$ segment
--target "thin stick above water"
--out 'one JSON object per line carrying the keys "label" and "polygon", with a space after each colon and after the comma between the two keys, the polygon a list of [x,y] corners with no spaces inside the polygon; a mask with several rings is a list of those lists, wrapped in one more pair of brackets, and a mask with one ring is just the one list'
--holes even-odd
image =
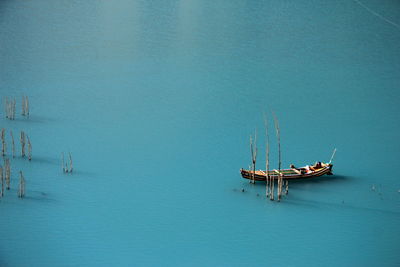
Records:
{"label": "thin stick above water", "polygon": [[9,159],[5,159],[4,163],[5,167],[5,173],[6,189],[9,190],[10,190],[11,172],[10,162]]}
{"label": "thin stick above water", "polygon": [[278,173],[279,171],[278,180],[278,201],[280,201],[282,189],[283,179],[283,175],[281,172],[281,152],[280,135],[280,131],[279,122],[275,114],[273,113],[274,122],[276,133],[277,140],[278,146]]}
{"label": "thin stick above water", "polygon": [[25,110],[26,107],[25,98],[24,94],[22,97],[22,101],[21,108],[22,106],[22,111],[21,115],[24,116],[26,115],[26,108]]}
{"label": "thin stick above water", "polygon": [[21,156],[24,157],[25,157],[25,134],[22,130],[20,135],[21,149]]}
{"label": "thin stick above water", "polygon": [[269,173],[269,140],[268,125],[267,118],[265,114],[264,115],[264,120],[266,135],[266,173],[265,171],[266,177],[266,197],[268,198],[270,194],[270,187],[269,183],[270,178]]}
{"label": "thin stick above water", "polygon": [[32,157],[32,147],[29,136],[27,134],[28,148],[28,160],[31,161]]}
{"label": "thin stick above water", "polygon": [[29,100],[27,95],[26,97],[26,105],[25,109],[26,113],[26,115],[29,119],[30,112],[29,107]]}
{"label": "thin stick above water", "polygon": [[4,157],[6,153],[6,144],[5,135],[5,131],[4,127],[1,131],[1,135],[2,149],[2,156]]}
{"label": "thin stick above water", "polygon": [[71,174],[73,171],[73,165],[71,153],[69,153],[70,166],[70,170],[69,170]]}
{"label": "thin stick above water", "polygon": [[257,132],[255,132],[255,135],[254,144],[251,136],[250,137],[250,146],[252,162],[253,171],[252,176],[252,180],[249,182],[254,184],[255,182],[255,168],[256,166],[257,150],[256,142],[257,138]]}
{"label": "thin stick above water", "polygon": [[5,183],[4,178],[3,169],[0,165],[0,178],[1,186],[0,197],[3,197],[4,195],[4,181]]}
{"label": "thin stick above water", "polygon": [[15,148],[14,137],[12,131],[10,131],[10,133],[12,141],[12,157],[15,158]]}
{"label": "thin stick above water", "polygon": [[25,195],[25,181],[22,171],[20,171],[20,178],[19,185],[18,196],[19,198],[23,198]]}

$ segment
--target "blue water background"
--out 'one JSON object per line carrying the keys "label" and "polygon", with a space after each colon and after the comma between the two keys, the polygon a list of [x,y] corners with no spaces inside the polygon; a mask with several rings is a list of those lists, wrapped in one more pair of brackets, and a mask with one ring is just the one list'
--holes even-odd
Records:
{"label": "blue water background", "polygon": [[[355,1],[241,1],[199,0],[187,1],[12,1],[2,0],[0,4],[0,96],[16,96],[19,105],[23,94],[30,96],[31,116],[28,121],[18,115],[16,122],[6,120],[2,109],[1,126],[16,133],[22,129],[31,137],[34,158],[30,163],[19,157],[12,160],[13,175],[12,188],[0,202],[0,266],[161,266],[165,265],[200,266],[391,266],[399,265],[400,178],[397,173],[400,157],[399,127],[400,101],[400,28],[373,14]],[[311,164],[318,160],[328,161],[334,147],[338,149],[334,164],[334,175],[311,181],[291,182],[289,195],[279,203],[266,200],[264,183],[251,185],[240,177],[239,169],[250,165],[249,136],[257,127],[259,154],[257,168],[265,168],[263,112],[267,114],[272,128],[271,111],[280,119],[283,166]],[[400,24],[400,3],[393,0],[362,0],[363,4],[396,24]],[[60,156],[61,151],[73,153],[75,172],[72,176],[61,173]],[[17,199],[17,173],[23,169],[27,183],[27,198]],[[277,166],[276,140],[271,130],[271,165]]]}

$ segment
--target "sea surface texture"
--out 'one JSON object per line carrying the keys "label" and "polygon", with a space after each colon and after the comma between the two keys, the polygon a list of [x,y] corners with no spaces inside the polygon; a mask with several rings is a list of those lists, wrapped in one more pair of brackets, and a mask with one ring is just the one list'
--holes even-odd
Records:
{"label": "sea surface texture", "polygon": [[[103,1],[2,0],[0,4],[0,98],[16,98],[16,120],[5,119],[5,108],[2,101],[0,127],[6,129],[7,154],[12,170],[11,187],[0,200],[0,266],[399,266],[400,262],[400,141],[400,2],[395,0],[282,1],[210,0],[137,0]],[[278,203],[265,198],[265,183],[250,184],[240,176],[239,169],[251,165],[249,138],[257,130],[257,169],[265,169],[265,140],[264,113],[270,129],[271,167],[278,168],[278,151],[273,122],[273,112],[281,125],[282,167],[311,165],[316,161],[328,162],[335,147],[334,175],[312,180],[289,183],[289,194]],[[32,162],[21,157],[19,135],[24,130],[32,142]],[[63,174],[61,166],[61,152],[73,156],[74,174]],[[20,200],[17,196],[20,169],[26,178],[26,197]],[[28,95],[30,103],[30,118],[21,117],[22,95]],[[17,156],[12,159],[10,129],[14,134]]]}

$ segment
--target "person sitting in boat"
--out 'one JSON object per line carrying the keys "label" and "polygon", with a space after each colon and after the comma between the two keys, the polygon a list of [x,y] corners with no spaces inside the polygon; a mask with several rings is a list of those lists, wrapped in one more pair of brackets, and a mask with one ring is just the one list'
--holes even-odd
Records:
{"label": "person sitting in boat", "polygon": [[314,167],[316,169],[321,169],[322,167],[322,166],[321,162],[317,162]]}

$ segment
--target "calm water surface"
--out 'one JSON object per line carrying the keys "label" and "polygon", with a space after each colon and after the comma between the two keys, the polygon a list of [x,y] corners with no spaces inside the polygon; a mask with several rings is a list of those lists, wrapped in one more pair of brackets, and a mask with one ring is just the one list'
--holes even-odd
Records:
{"label": "calm water surface", "polygon": [[[399,266],[400,178],[396,173],[400,156],[399,134],[400,92],[400,4],[395,0],[331,1],[83,1],[3,1],[0,6],[0,96],[16,96],[19,103],[23,93],[30,96],[32,118],[7,121],[1,111],[0,127],[17,132],[24,129],[31,138],[34,158],[30,163],[19,157],[12,160],[12,188],[0,202],[0,266],[158,266],[162,265],[199,266]],[[266,201],[264,184],[251,185],[240,177],[239,169],[250,164],[248,136],[258,129],[259,169],[264,167],[263,111],[270,115],[271,109],[279,116],[282,135],[283,165],[303,165],[328,160],[334,147],[338,148],[333,175],[312,181],[292,182],[288,196],[281,203]],[[74,158],[75,174],[62,175],[59,154],[71,150]],[[27,183],[27,197],[21,201],[16,196],[18,170],[24,170]],[[276,141],[272,138],[272,166],[277,164]]]}

